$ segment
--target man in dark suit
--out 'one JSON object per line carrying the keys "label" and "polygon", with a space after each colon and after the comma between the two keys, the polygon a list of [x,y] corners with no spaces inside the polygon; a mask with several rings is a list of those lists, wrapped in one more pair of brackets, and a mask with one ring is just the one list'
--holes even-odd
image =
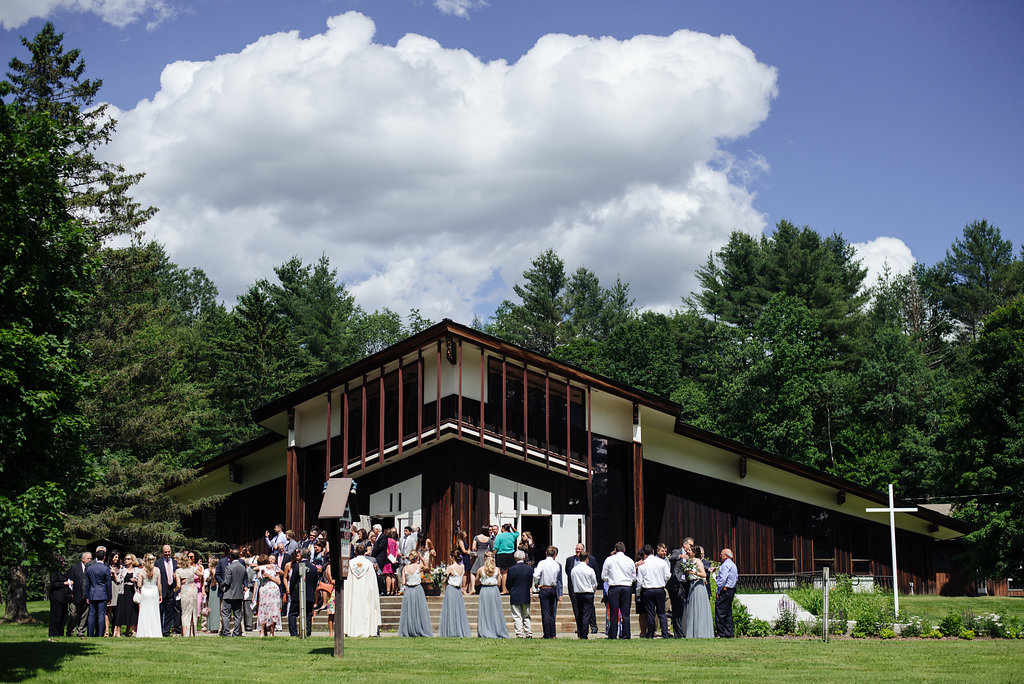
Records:
{"label": "man in dark suit", "polygon": [[70,595],[70,612],[66,635],[70,637],[73,633],[80,637],[84,637],[86,633],[88,614],[88,603],[85,591],[85,574],[87,566],[92,563],[92,553],[87,551],[82,553],[80,562],[76,563],[70,567],[66,576],[69,583]]}
{"label": "man in dark suit", "polygon": [[[599,571],[595,559],[587,554],[585,546],[581,543],[576,545],[575,550],[575,555],[569,558],[565,562],[565,570],[568,580],[568,591],[575,618],[578,622],[580,615],[580,608],[575,595],[575,590],[572,578],[571,572],[579,558],[584,555],[587,556],[587,564],[594,570],[595,576]],[[597,634],[597,628],[596,617],[592,609],[589,616],[589,627],[590,633]],[[593,596],[589,597],[592,601]]]}
{"label": "man in dark suit", "polygon": [[112,581],[110,569],[104,561],[106,553],[105,548],[99,547],[96,553],[96,561],[88,566],[85,571],[85,594],[89,604],[88,613],[88,636],[93,637],[106,636],[106,619],[107,605],[111,598],[111,591]]}
{"label": "man in dark suit", "polygon": [[231,636],[242,637],[242,603],[244,599],[245,590],[249,585],[248,573],[245,564],[241,562],[239,548],[233,545],[230,550],[230,561],[224,573],[223,594],[221,613],[221,627],[220,636],[228,636],[230,623],[234,619],[234,626],[231,632]]}
{"label": "man in dark suit", "polygon": [[518,549],[514,554],[515,563],[508,571],[506,580],[514,626],[517,638],[532,638],[530,611],[531,591],[534,580],[534,571],[525,562],[526,555],[524,551]]}
{"label": "man in dark suit", "polygon": [[384,594],[384,578],[380,571],[388,564],[387,553],[387,537],[384,533],[380,525],[376,524],[372,529],[378,534],[372,547],[370,554],[377,566],[378,572],[377,576],[379,593]]}
{"label": "man in dark suit", "polygon": [[178,568],[177,561],[173,558],[170,545],[165,544],[162,548],[161,558],[156,561],[155,566],[160,573],[160,583],[162,599],[160,605],[162,634],[168,638],[174,629],[179,633],[181,628],[180,605],[176,599],[178,594],[176,583],[175,573]]}
{"label": "man in dark suit", "polygon": [[290,636],[299,636],[298,629],[298,621],[300,614],[300,579],[301,567],[306,567],[305,582],[306,624],[305,629],[306,636],[310,635],[312,615],[317,583],[317,574],[316,569],[309,560],[309,551],[305,549],[299,549],[296,561],[293,565],[289,585],[289,593],[290,597],[288,617],[289,632]]}
{"label": "man in dark suit", "polygon": [[690,586],[682,569],[681,559],[685,560],[689,555],[693,542],[692,537],[688,537],[683,540],[681,547],[672,551],[669,559],[671,576],[667,585],[672,614],[673,634],[675,638],[685,638],[685,632],[683,618]]}
{"label": "man in dark suit", "polygon": [[48,637],[63,637],[67,621],[69,595],[66,575],[58,570],[50,574],[47,593],[50,605],[49,626]]}

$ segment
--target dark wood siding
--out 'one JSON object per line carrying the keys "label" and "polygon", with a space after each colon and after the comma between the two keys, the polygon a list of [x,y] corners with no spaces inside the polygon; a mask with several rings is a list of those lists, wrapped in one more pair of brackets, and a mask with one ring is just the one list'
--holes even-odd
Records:
{"label": "dark wood siding", "polygon": [[[854,573],[852,541],[855,532],[861,532],[870,547],[865,550],[871,562],[870,573],[882,583],[891,573],[891,551],[888,527],[881,521],[875,523],[830,510],[825,517],[831,532],[831,545],[814,553],[815,530],[812,521],[822,519],[823,510],[803,503],[648,461],[644,465],[645,517],[645,536],[648,543],[664,542],[675,549],[685,536],[691,536],[714,558],[724,546],[734,549],[741,574],[772,574],[778,572],[777,558],[795,558],[793,572],[803,573],[816,571],[815,558],[833,558],[830,566],[834,573]],[[916,593],[934,593],[940,589],[935,583],[935,554],[937,542],[925,536],[898,530],[897,535],[900,590],[909,591],[912,582]],[[785,525],[792,531],[792,550],[775,548],[777,533]]]}

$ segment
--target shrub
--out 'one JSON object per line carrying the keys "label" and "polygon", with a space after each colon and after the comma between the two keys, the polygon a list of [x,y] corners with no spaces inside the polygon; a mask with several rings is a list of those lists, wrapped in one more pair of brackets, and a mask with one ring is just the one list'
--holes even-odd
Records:
{"label": "shrub", "polygon": [[912,616],[901,626],[901,636],[906,638],[919,637],[925,632],[922,619],[917,616]]}
{"label": "shrub", "polygon": [[846,612],[844,610],[830,611],[829,633],[833,635],[845,635],[848,621]]}
{"label": "shrub", "polygon": [[853,608],[852,618],[856,621],[855,631],[859,631],[868,636],[878,636],[882,629],[892,629],[893,623],[893,615],[889,601],[884,597],[877,594],[864,594],[862,599],[856,602]]}
{"label": "shrub", "polygon": [[796,634],[800,636],[811,636],[820,637],[822,633],[822,625],[821,620],[797,622]]}
{"label": "shrub", "polygon": [[798,605],[808,612],[817,617],[821,617],[823,606],[823,590],[811,587],[802,587],[798,588],[790,589],[787,593]]}
{"label": "shrub", "polygon": [[974,630],[978,636],[987,636],[993,638],[1006,638],[1006,632],[997,615],[989,613],[978,616],[974,624]]}
{"label": "shrub", "polygon": [[1022,627],[1022,620],[1015,616],[1005,620],[1003,624],[1003,630],[1005,638],[1018,639],[1022,638],[1022,631],[1024,631],[1024,627]]}
{"label": "shrub", "polygon": [[773,630],[776,635],[788,635],[796,633],[797,627],[796,606],[792,601],[783,596],[779,603],[779,616],[775,621],[773,625]]}
{"label": "shrub", "polygon": [[734,597],[732,614],[733,614],[734,633],[738,636],[744,636],[748,635],[748,630],[751,620],[749,613],[744,604]]}
{"label": "shrub", "polygon": [[960,639],[969,640],[973,640],[975,637],[975,631],[968,629],[961,629],[957,635]]}
{"label": "shrub", "polygon": [[961,615],[954,611],[950,611],[940,622],[938,629],[943,636],[957,636],[964,627]]}
{"label": "shrub", "polygon": [[937,639],[943,638],[943,634],[939,631],[935,629],[931,629],[923,633],[922,638]]}
{"label": "shrub", "polygon": [[891,629],[886,628],[879,631],[879,637],[882,639],[892,639],[896,637],[896,633]]}
{"label": "shrub", "polygon": [[767,637],[772,635],[772,627],[768,622],[757,618],[752,618],[748,626],[746,636],[755,637]]}

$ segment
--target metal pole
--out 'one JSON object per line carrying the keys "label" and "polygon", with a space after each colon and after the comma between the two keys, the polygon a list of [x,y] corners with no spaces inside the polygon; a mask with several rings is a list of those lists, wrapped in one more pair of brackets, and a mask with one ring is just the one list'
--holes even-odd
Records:
{"label": "metal pole", "polygon": [[335,587],[335,604],[334,641],[334,657],[339,658],[343,657],[344,651],[344,599],[342,569],[340,524],[338,519],[330,519],[328,523],[330,547],[330,564],[332,577]]}

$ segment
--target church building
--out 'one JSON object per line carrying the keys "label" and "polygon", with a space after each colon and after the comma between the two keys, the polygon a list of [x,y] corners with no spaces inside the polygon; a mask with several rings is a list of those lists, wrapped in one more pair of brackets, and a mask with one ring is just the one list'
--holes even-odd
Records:
{"label": "church building", "polygon": [[[190,520],[191,533],[213,539],[262,545],[263,532],[279,521],[297,534],[315,524],[327,478],[355,477],[357,508],[365,523],[419,526],[444,558],[460,529],[472,537],[484,524],[509,522],[532,533],[540,556],[553,543],[564,559],[580,541],[601,559],[621,540],[632,550],[662,541],[674,548],[690,535],[715,559],[723,546],[733,548],[741,575],[777,584],[791,576],[828,569],[891,587],[890,516],[864,509],[889,506],[887,495],[680,422],[680,405],[508,343],[446,319],[408,339],[258,408],[252,417],[267,433],[203,464],[200,478],[173,491],[179,498],[229,494],[222,504]],[[966,588],[950,563],[966,524],[929,509],[895,515],[900,590],[920,593],[961,592]]]}

